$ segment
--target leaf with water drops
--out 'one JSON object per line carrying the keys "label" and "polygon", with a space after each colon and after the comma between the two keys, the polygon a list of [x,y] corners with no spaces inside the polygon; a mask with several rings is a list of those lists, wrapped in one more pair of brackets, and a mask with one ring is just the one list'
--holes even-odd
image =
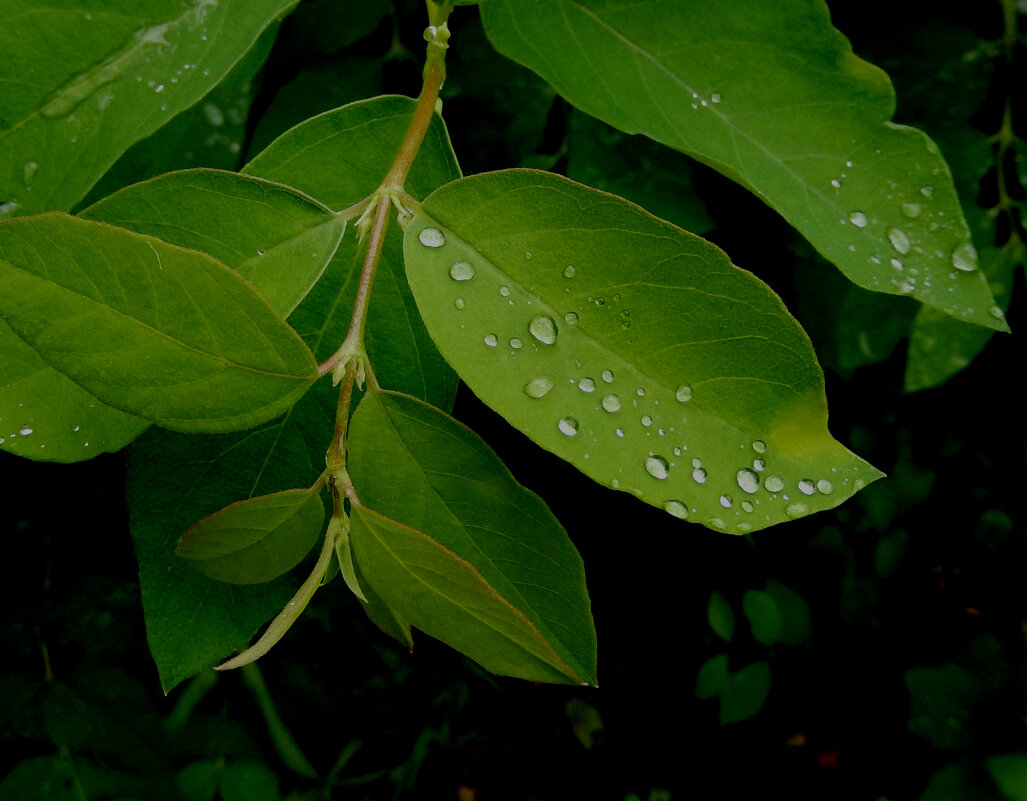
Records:
{"label": "leaf with water drops", "polygon": [[310,551],[322,530],[325,515],[324,507],[318,492],[307,489],[295,489],[252,498],[234,503],[195,524],[181,536],[176,551],[178,556],[188,561],[194,569],[215,580],[235,584],[252,584],[268,582],[295,567]]}
{"label": "leaf with water drops", "polygon": [[58,6],[36,0],[21,0],[0,10],[0,86],[0,207],[6,206],[9,213],[27,214],[47,210],[69,210],[126,150],[203,97],[225,76],[268,26],[296,2],[292,0],[155,0],[144,3],[86,0]]}
{"label": "leaf with water drops", "polygon": [[59,214],[11,220],[0,227],[0,315],[19,338],[32,347],[47,363],[106,404],[165,427],[185,431],[211,431],[247,428],[276,416],[293,405],[317,378],[316,367],[308,347],[244,279],[210,257],[124,230]]}
{"label": "leaf with water drops", "polygon": [[481,6],[488,37],[502,53],[540,73],[575,106],[628,133],[641,133],[697,158],[752,190],[780,213],[855,283],[878,292],[909,295],[960,319],[1002,331],[1006,326],[987,312],[994,302],[982,276],[947,165],[930,139],[919,130],[890,123],[896,100],[886,74],[854,55],[848,41],[832,26],[824,0],[770,3],[759,0],[647,0],[622,5],[601,0],[491,0]]}
{"label": "leaf with water drops", "polygon": [[356,561],[370,588],[397,612],[399,618],[461,650],[494,672],[539,680],[595,684],[596,643],[581,559],[561,526],[540,498],[517,483],[500,460],[477,435],[442,412],[408,396],[385,392],[367,394],[351,420],[349,470],[361,503],[354,506],[352,540]]}
{"label": "leaf with water drops", "polygon": [[[540,445],[566,459],[598,482],[633,494],[679,518],[738,534],[835,506],[881,474],[838,443],[829,435],[822,374],[807,337],[770,289],[751,274],[732,265],[722,251],[623,200],[547,173],[513,170],[460,179],[429,196],[406,229],[407,274],[419,308],[441,352],[479,397]],[[457,281],[450,272],[458,262],[473,267],[473,277]]]}

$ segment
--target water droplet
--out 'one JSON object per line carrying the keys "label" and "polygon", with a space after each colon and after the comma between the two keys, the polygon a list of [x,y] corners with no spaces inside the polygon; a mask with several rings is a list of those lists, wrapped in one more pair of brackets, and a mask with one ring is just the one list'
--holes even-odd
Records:
{"label": "water droplet", "polygon": [[457,310],[463,310],[466,304],[463,298],[455,298],[454,305]]}
{"label": "water droplet", "polygon": [[612,383],[614,379],[614,374],[610,369],[606,369],[602,371],[601,376],[602,380],[607,383]]}
{"label": "water droplet", "polygon": [[556,325],[552,318],[544,315],[537,315],[531,321],[529,325],[529,330],[533,337],[543,344],[552,345],[556,342],[558,333]]}
{"label": "water droplet", "polygon": [[934,192],[934,186],[927,185],[920,188],[920,193],[925,197],[931,197]]}
{"label": "water droplet", "polygon": [[569,417],[565,417],[560,420],[558,424],[559,431],[570,438],[577,434],[579,425],[576,419]]}
{"label": "water droplet", "polygon": [[596,387],[596,385],[593,379],[588,377],[584,377],[578,383],[578,389],[589,394],[594,391]]}
{"label": "water droplet", "polygon": [[624,430],[621,428],[617,428],[615,431],[616,436],[620,438],[624,438],[625,434]]}
{"label": "water droplet", "polygon": [[692,399],[692,388],[688,385],[681,385],[677,390],[675,396],[679,402],[686,402]]}
{"label": "water droplet", "polygon": [[458,261],[450,267],[449,274],[452,280],[457,281],[466,281],[472,279],[475,274],[475,268],[469,263],[462,261]]}
{"label": "water droplet", "polygon": [[426,227],[419,232],[418,237],[419,241],[426,247],[438,248],[446,244],[446,240],[444,234],[439,229],[432,227]]}
{"label": "water droplet", "polygon": [[720,518],[712,518],[707,521],[710,526],[718,530],[722,531],[726,530],[726,525],[724,521]]}
{"label": "water droplet", "polygon": [[902,229],[896,228],[891,228],[888,232],[888,237],[892,245],[898,253],[905,255],[909,252],[911,244],[909,237]]}
{"label": "water droplet", "polygon": [[498,343],[498,337],[495,333],[490,333],[485,335],[483,339],[484,344],[490,347],[496,347]]}
{"label": "water droplet", "polygon": [[951,263],[957,269],[965,271],[972,271],[976,269],[977,252],[971,243],[967,241],[956,247],[953,251],[951,257]]}
{"label": "water droplet", "polygon": [[858,228],[864,228],[869,223],[866,214],[861,211],[851,211],[848,216],[850,222]]}
{"label": "water droplet", "polygon": [[621,404],[619,397],[614,394],[609,394],[604,397],[601,403],[605,411],[613,413],[620,410]]}
{"label": "water droplet", "polygon": [[722,95],[719,93],[712,93],[710,97],[710,102],[715,104],[720,103],[722,99]]}
{"label": "water droplet", "polygon": [[25,437],[23,436],[28,436],[33,433],[33,429],[28,426],[22,426],[19,430],[19,435]]}
{"label": "water droplet", "polygon": [[825,495],[828,495],[832,493],[834,489],[833,483],[827,479],[821,479],[817,481],[817,488],[819,492]]}
{"label": "water droplet", "polygon": [[644,397],[646,395],[646,391],[644,387],[639,387],[636,391],[636,395],[640,397]]}
{"label": "water droplet", "polygon": [[740,488],[748,494],[752,494],[758,491],[759,487],[759,477],[755,471],[747,468],[739,469],[736,475],[736,480]]}
{"label": "water droplet", "polygon": [[800,502],[792,502],[785,507],[786,514],[791,518],[796,518],[808,513],[808,508],[807,504]]}
{"label": "water droplet", "polygon": [[724,508],[730,508],[733,504],[733,500],[731,496],[727,495],[721,495],[719,499],[720,505]]}
{"label": "water droplet", "polygon": [[645,461],[645,470],[653,477],[660,480],[667,479],[669,472],[668,462],[661,456],[654,455],[649,457]]}
{"label": "water droplet", "polygon": [[757,440],[752,443],[752,448],[755,452],[760,453],[765,453],[767,447],[765,442],[761,440]]}
{"label": "water droplet", "polygon": [[993,305],[988,309],[989,313],[993,317],[998,320],[1004,320],[1005,316],[1003,311],[998,305]]}
{"label": "water droplet", "polygon": [[510,339],[510,347],[514,349],[521,349],[523,346],[523,340],[519,338],[515,337]]}
{"label": "water droplet", "polygon": [[564,315],[564,319],[568,324],[573,325],[577,323],[579,318],[578,314],[574,312],[569,312]]}
{"label": "water droplet", "polygon": [[692,473],[692,477],[695,482],[699,484],[704,484],[707,479],[707,471],[700,466],[696,466]]}
{"label": "water droplet", "polygon": [[913,219],[919,217],[921,210],[921,204],[914,202],[907,202],[902,204],[902,213],[907,217]]}
{"label": "water droplet", "polygon": [[762,472],[765,470],[766,464],[765,460],[761,458],[758,458],[753,460],[753,469],[757,472]]}
{"label": "water droplet", "polygon": [[512,291],[506,286],[500,286],[499,290],[499,294],[504,297],[509,297]]}
{"label": "water droplet", "polygon": [[38,163],[33,161],[23,164],[23,180],[26,186],[30,184],[38,168]]}
{"label": "water droplet", "polygon": [[648,415],[643,415],[641,419],[641,423],[644,427],[648,427],[652,425],[653,421],[652,417]]}
{"label": "water droplet", "polygon": [[753,503],[747,500],[743,500],[740,505],[744,512],[750,513],[754,511],[754,507]]}
{"label": "water droplet", "polygon": [[810,479],[804,479],[799,481],[797,485],[800,492],[808,496],[814,494],[816,488],[814,482]]}
{"label": "water droplet", "polygon": [[524,391],[530,398],[539,399],[546,395],[553,388],[553,382],[550,378],[543,376],[539,376],[530,380],[524,387]]}
{"label": "water droplet", "polygon": [[576,268],[572,265],[568,265],[564,268],[563,273],[564,277],[571,278],[575,276],[576,272]]}
{"label": "water droplet", "polygon": [[10,201],[8,202],[0,203],[0,220],[3,220],[14,215],[21,207],[19,203],[15,201]]}
{"label": "water droplet", "polygon": [[688,513],[687,506],[679,501],[675,500],[669,500],[664,505],[664,510],[673,516],[682,520],[687,519]]}
{"label": "water droplet", "polygon": [[764,485],[767,490],[773,493],[780,492],[785,486],[782,478],[777,475],[772,475],[765,478]]}

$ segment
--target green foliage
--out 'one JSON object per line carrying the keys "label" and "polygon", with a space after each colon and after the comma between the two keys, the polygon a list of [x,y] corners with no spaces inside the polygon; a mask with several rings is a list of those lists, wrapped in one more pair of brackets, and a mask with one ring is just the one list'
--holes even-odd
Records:
{"label": "green foliage", "polygon": [[[586,576],[634,612],[648,678],[683,673],[686,699],[735,732],[775,706],[831,630],[815,600],[837,591],[838,620],[858,633],[925,547],[908,515],[927,504],[954,506],[942,461],[962,477],[992,469],[989,455],[906,435],[902,415],[857,388],[859,374],[884,361],[906,392],[950,392],[1002,342],[1025,249],[1013,92],[1001,79],[1018,46],[1018,8],[1002,0],[1000,40],[945,24],[891,25],[850,45],[843,2],[504,0],[349,5],[313,0],[163,0],[151,3],[15,0],[0,22],[0,448],[42,469],[124,451],[125,487],[149,649],[165,693],[193,678],[184,696],[213,684],[211,669],[241,668],[285,765],[308,781],[318,774],[277,716],[252,662],[308,624],[337,646],[332,610],[359,610],[403,648],[425,648],[415,629],[454,648],[489,673],[581,687],[598,684],[597,640]],[[45,681],[0,683],[40,711],[31,736],[56,750],[30,751],[0,782],[0,798],[285,798],[290,790],[250,747],[190,751],[172,716],[126,721],[89,682],[54,674],[44,645]],[[1023,762],[1004,733],[964,760],[985,734],[981,719],[1015,674],[998,637],[986,632],[963,651],[900,665],[895,689],[911,699],[902,734],[953,757],[934,771],[922,798],[1023,796]],[[687,577],[696,552],[719,547],[743,565],[771,536],[735,538],[783,523],[830,567],[829,591],[801,571],[726,571],[694,586]],[[984,480],[969,497],[985,505],[960,526],[990,548],[1015,540],[1018,522]],[[399,768],[368,767],[363,781],[409,786],[435,744],[456,742],[447,725],[425,726]],[[706,646],[691,660],[657,656],[664,641],[679,646],[692,605],[706,618]],[[600,709],[577,698],[565,708],[583,749],[602,748]],[[479,409],[472,395],[513,429],[489,422],[489,444],[463,423]],[[316,791],[327,795],[362,741],[354,738]],[[787,720],[789,745],[806,743],[801,710]],[[617,553],[606,565],[583,560],[574,545]],[[404,676],[407,662],[385,647],[374,657]],[[980,114],[980,100],[1007,91],[1000,113]],[[671,604],[648,599],[660,581],[678,588]],[[314,692],[297,707],[307,715],[324,700]],[[925,571],[947,587],[940,556]],[[988,407],[971,415],[983,425],[1002,417]],[[980,615],[971,592],[952,606]],[[902,60],[885,43],[916,41]],[[325,695],[347,681],[322,675]],[[1025,711],[1009,704],[1007,731]]]}

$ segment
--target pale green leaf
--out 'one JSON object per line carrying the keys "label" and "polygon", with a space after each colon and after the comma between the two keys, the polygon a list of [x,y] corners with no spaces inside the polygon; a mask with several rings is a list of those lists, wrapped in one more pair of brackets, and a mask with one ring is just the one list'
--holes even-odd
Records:
{"label": "pale green leaf", "polygon": [[896,98],[885,73],[854,55],[847,40],[832,26],[824,0],[791,0],[769,4],[760,0],[641,0],[627,4],[609,0],[490,0],[481,7],[487,34],[500,52],[538,72],[575,106],[628,133],[641,133],[695,157],[749,188],[774,208],[855,283],[875,291],[910,295],[957,318],[1004,331],[1006,326],[987,312],[993,301],[983,278],[976,270],[976,258],[946,163],[931,140],[919,130],[890,123]]}
{"label": "pale green leaf", "polygon": [[602,484],[631,493],[675,515],[719,529],[742,534],[836,505],[881,474],[840,445],[828,433],[823,377],[807,337],[770,289],[749,273],[734,267],[719,249],[648,214],[633,204],[547,173],[517,170],[460,179],[428,197],[406,230],[407,274],[422,315],[440,350],[477,395],[540,445],[559,455]]}
{"label": "pale green leaf", "polygon": [[143,3],[132,0],[87,0],[56,5],[38,0],[12,0],[0,11],[0,87],[0,203],[15,204],[19,213],[70,209],[128,148],[195,103],[217,85],[269,25],[295,4],[295,0],[153,0]]}
{"label": "pale green leaf", "polygon": [[[412,398],[392,393],[370,393],[361,403],[351,422],[349,468],[362,508],[355,509],[353,541],[357,564],[372,589],[405,621],[449,643],[496,672],[530,677],[540,659],[551,682],[554,670],[566,680],[595,683],[595,640],[581,560],[562,528],[540,498],[518,484],[499,459],[475,434],[438,410]],[[532,655],[523,668],[515,668],[522,654]],[[460,632],[466,623],[475,631]]]}
{"label": "pale green leaf", "polygon": [[58,214],[11,220],[0,228],[0,315],[20,338],[33,347],[46,362],[105,403],[168,428],[186,431],[244,429],[276,416],[296,402],[317,376],[314,361],[307,347],[242,278],[209,257],[127,231]]}
{"label": "pale green leaf", "polygon": [[288,317],[321,276],[339,246],[348,220],[295,190],[254,177],[207,169],[199,169],[167,174],[127,188],[82,211],[79,216],[112,224],[205,253],[231,267],[249,281],[283,317]]}
{"label": "pale green leaf", "polygon": [[324,507],[317,491],[297,489],[252,498],[231,504],[197,523],[184,533],[175,552],[203,574],[216,580],[236,584],[250,584],[267,582],[292,569],[307,555],[319,536],[324,522]]}
{"label": "pale green leaf", "polygon": [[[243,172],[300,189],[330,208],[342,211],[372,194],[389,169],[412,118],[416,103],[408,98],[387,96],[356,103],[319,115],[286,132],[247,165]],[[369,309],[366,346],[377,378],[383,386],[420,397],[443,408],[451,408],[458,381],[436,350],[423,326],[403,273],[400,227],[392,225],[388,231]],[[418,199],[460,175],[444,124],[435,116],[405,184],[406,191]],[[343,271],[345,284],[335,305],[326,312],[348,316],[359,278],[364,252],[354,237],[345,238],[334,259]],[[324,359],[338,346],[335,341]]]}

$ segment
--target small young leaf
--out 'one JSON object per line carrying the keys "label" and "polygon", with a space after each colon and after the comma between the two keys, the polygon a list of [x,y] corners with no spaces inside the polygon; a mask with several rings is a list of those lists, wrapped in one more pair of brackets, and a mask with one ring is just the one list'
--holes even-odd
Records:
{"label": "small young leaf", "polygon": [[179,556],[190,561],[193,567],[205,575],[216,580],[236,584],[249,584],[267,582],[292,569],[305,557],[317,540],[324,523],[324,506],[317,491],[296,489],[252,498],[234,503],[195,524],[181,537],[176,551]]}
{"label": "small young leaf", "polygon": [[252,283],[278,313],[287,318],[316,283],[333,257],[345,232],[347,219],[333,214],[331,210],[295,190],[254,177],[213,170],[199,169],[167,174],[124,189],[84,210],[79,216],[104,222],[161,239],[180,247],[202,251],[230,267]]}
{"label": "small young leaf", "polygon": [[35,349],[46,362],[108,405],[168,428],[185,431],[209,431],[247,428],[274,417],[294,404],[318,376],[312,355],[302,341],[243,279],[209,257],[120,229],[59,214],[10,220],[0,228],[0,315],[20,338]]}
{"label": "small young leaf", "polygon": [[537,681],[560,683],[584,683],[582,679],[561,660],[530,621],[491,586],[472,565],[425,534],[363,507],[355,506],[353,512],[352,538],[357,559],[368,582],[398,614],[415,626],[469,656],[494,673]]}
{"label": "small young leaf", "polygon": [[724,692],[728,685],[730,677],[730,673],[728,665],[728,656],[725,652],[713,656],[701,665],[697,673],[696,686],[696,697],[700,699],[707,699],[715,697]]}
{"label": "small young leaf", "polygon": [[912,296],[962,320],[999,330],[1008,330],[1004,322],[988,314],[993,302],[986,282],[976,269],[976,256],[947,165],[932,141],[919,130],[890,123],[896,97],[885,73],[854,55],[848,41],[832,26],[827,4],[821,0],[769,3],[762,0],[639,0],[626,5],[596,0],[490,0],[481,7],[487,35],[500,52],[539,73],[575,106],[626,132],[643,134],[697,158],[747,187],[778,211],[855,283],[875,291]]}
{"label": "small young leaf", "polygon": [[[438,410],[412,398],[392,393],[368,393],[351,421],[349,470],[362,506],[355,515],[352,539],[357,565],[370,586],[404,620],[462,650],[492,670],[518,675],[531,675],[539,658],[546,664],[544,680],[552,681],[554,669],[566,680],[595,684],[595,638],[581,560],[562,528],[540,498],[517,484],[499,458],[472,432]],[[478,618],[477,605],[489,610],[505,634],[498,634]],[[427,593],[424,601],[444,617],[436,620],[412,599]],[[463,636],[457,619],[473,618],[474,636]],[[461,594],[447,601],[444,596],[451,581]],[[520,669],[515,654],[532,654]],[[431,564],[443,573],[433,578]]]}
{"label": "small young leaf", "polygon": [[547,173],[515,169],[458,180],[429,196],[406,229],[407,274],[420,311],[441,352],[479,397],[540,445],[562,457],[599,482],[633,494],[675,516],[734,533],[748,532],[836,505],[881,474],[836,442],[828,433],[823,378],[808,338],[769,288],[708,243],[651,216],[628,202]]}
{"label": "small young leaf", "polygon": [[730,642],[733,637],[735,626],[735,614],[729,601],[718,591],[714,591],[711,595],[708,603],[707,614],[708,623],[713,631],[724,640]]}
{"label": "small young leaf", "polygon": [[765,645],[771,645],[780,640],[784,624],[782,612],[775,598],[766,591],[750,590],[743,594],[743,610],[749,621],[753,636],[757,641]]}
{"label": "small young leaf", "polygon": [[0,100],[0,203],[16,203],[21,213],[70,209],[130,145],[151,133],[210,92],[255,42],[262,32],[296,0],[194,0],[187,2],[120,3],[115,7],[96,1],[57,5],[37,0],[25,0],[0,10],[0,82],[6,87]]}
{"label": "small young leaf", "polygon": [[771,680],[770,667],[766,661],[759,661],[744,667],[730,674],[727,685],[720,693],[721,705],[719,719],[720,725],[737,722],[756,715],[762,708],[769,693]]}

